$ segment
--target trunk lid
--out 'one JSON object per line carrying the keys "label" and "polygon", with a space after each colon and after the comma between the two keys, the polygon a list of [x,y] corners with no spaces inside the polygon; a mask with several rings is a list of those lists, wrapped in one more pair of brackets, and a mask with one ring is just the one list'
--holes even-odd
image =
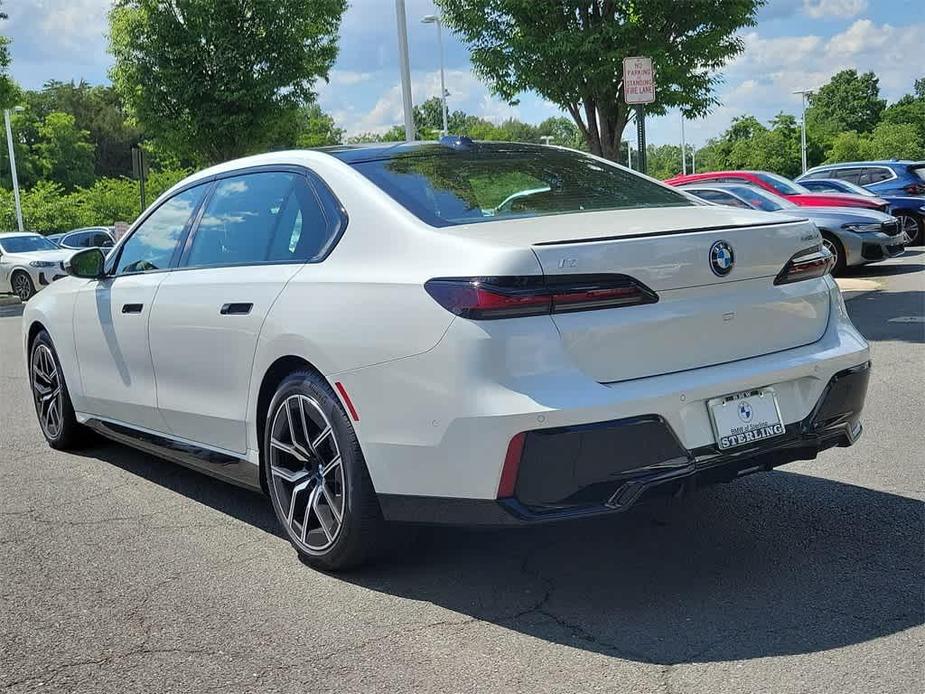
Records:
{"label": "trunk lid", "polygon": [[[626,210],[511,221],[503,231],[488,224],[471,226],[471,234],[486,237],[490,234],[500,243],[524,243],[532,247],[546,276],[616,273],[630,276],[658,293],[659,301],[653,304],[552,315],[565,347],[579,369],[599,382],[614,382],[718,364],[797,347],[819,340],[827,327],[829,311],[828,283],[821,278],[776,286],[773,281],[793,255],[822,241],[817,229],[805,219],[729,208],[703,207]],[[711,247],[722,240],[732,249],[734,264],[724,276],[711,269]]]}

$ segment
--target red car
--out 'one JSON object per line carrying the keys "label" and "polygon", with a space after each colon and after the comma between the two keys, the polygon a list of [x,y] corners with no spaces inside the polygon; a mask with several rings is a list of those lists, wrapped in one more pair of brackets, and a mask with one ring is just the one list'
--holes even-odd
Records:
{"label": "red car", "polygon": [[800,206],[829,207],[853,207],[873,209],[883,212],[889,212],[888,202],[882,198],[840,193],[815,193],[784,177],[773,173],[761,171],[719,171],[676,176],[666,180],[665,183],[677,186],[696,182],[703,183],[733,182],[750,184],[781,196]]}

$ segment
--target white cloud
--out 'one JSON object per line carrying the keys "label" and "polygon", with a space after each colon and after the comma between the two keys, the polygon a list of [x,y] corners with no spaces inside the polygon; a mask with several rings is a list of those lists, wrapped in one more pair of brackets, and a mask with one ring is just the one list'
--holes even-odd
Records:
{"label": "white cloud", "polygon": [[4,10],[9,16],[8,32],[13,38],[14,59],[20,56],[28,60],[47,59],[72,62],[81,65],[91,64],[105,59],[106,41],[104,34],[107,23],[107,15],[113,0],[20,0],[20,2],[4,4]]}
{"label": "white cloud", "polygon": [[868,0],[804,0],[803,7],[805,13],[809,16],[816,19],[829,18],[839,18],[846,19],[854,17],[867,9],[868,5]]}

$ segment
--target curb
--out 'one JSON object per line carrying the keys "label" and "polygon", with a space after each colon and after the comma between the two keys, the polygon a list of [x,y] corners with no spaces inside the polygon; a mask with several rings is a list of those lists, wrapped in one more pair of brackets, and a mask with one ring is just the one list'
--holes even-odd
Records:
{"label": "curb", "polygon": [[10,296],[0,295],[0,307],[7,306],[13,306],[21,304],[21,302],[19,298],[15,296]]}

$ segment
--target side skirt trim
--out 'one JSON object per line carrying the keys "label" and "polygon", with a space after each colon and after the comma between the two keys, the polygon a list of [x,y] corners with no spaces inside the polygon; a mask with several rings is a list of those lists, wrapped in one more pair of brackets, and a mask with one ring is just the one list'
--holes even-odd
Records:
{"label": "side skirt trim", "polygon": [[218,452],[189,443],[179,441],[163,436],[139,430],[128,426],[91,417],[84,424],[106,438],[155,456],[250,490],[261,491],[259,466],[245,459]]}

